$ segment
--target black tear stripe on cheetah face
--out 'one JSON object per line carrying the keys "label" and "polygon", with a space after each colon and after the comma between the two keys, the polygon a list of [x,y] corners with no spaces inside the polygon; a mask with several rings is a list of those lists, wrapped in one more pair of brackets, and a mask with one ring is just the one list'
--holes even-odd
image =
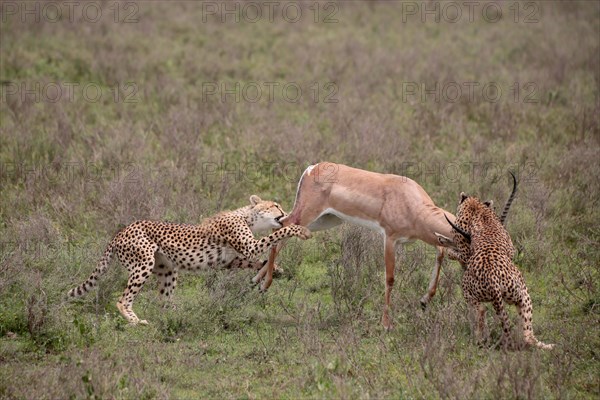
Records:
{"label": "black tear stripe on cheetah face", "polygon": [[[261,268],[264,262],[256,261],[256,258],[283,239],[294,236],[304,239],[310,238],[310,231],[305,227],[294,225],[282,228],[279,220],[286,215],[277,203],[262,200],[257,196],[250,196],[250,205],[230,212],[224,212],[206,220],[201,225],[190,225],[144,220],[132,223],[116,234],[99,261],[97,267],[86,282],[68,292],[69,297],[78,297],[83,295],[96,285],[98,279],[107,269],[112,255],[116,254],[120,262],[127,268],[129,275],[127,286],[117,305],[120,312],[131,324],[148,323],[138,318],[132,309],[134,299],[150,275],[155,274],[158,280],[158,288],[165,300],[169,301],[177,283],[177,278],[179,270],[197,270],[203,268]],[[269,235],[257,240],[252,233],[270,229],[279,229]]]}
{"label": "black tear stripe on cheetah face", "polygon": [[469,197],[465,195],[462,199],[457,212],[456,225],[470,235],[470,241],[455,229],[453,239],[457,245],[461,259],[465,260],[466,269],[463,276],[462,287],[465,299],[476,316],[476,325],[475,334],[477,341],[481,343],[485,330],[485,302],[492,302],[495,311],[501,321],[503,329],[502,342],[504,348],[514,348],[510,335],[510,323],[503,302],[516,306],[519,314],[526,344],[545,349],[551,349],[553,345],[542,343],[535,338],[532,327],[532,303],[522,275],[513,262],[514,247],[508,233],[491,207],[474,197]]}

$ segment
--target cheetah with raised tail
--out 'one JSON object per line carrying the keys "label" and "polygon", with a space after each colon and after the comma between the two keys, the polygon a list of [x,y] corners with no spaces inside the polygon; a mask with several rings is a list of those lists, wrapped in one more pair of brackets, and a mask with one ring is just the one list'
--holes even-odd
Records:
{"label": "cheetah with raised tail", "polygon": [[[147,320],[140,320],[133,311],[132,306],[135,297],[151,274],[156,274],[161,295],[169,301],[177,283],[178,270],[196,270],[208,267],[251,268],[261,268],[263,263],[254,260],[282,239],[294,236],[307,240],[311,235],[307,228],[297,225],[283,227],[279,220],[286,215],[278,203],[262,200],[253,194],[249,205],[233,211],[223,212],[206,220],[199,225],[190,225],[144,220],[134,222],[118,232],[107,247],[96,268],[87,281],[68,292],[68,297],[79,297],[85,294],[96,285],[98,279],[107,269],[112,256],[116,254],[120,262],[127,268],[129,275],[127,286],[117,305],[120,312],[131,324],[147,324]],[[253,233],[270,229],[279,229],[269,235],[258,240],[254,238]]]}
{"label": "cheetah with raised tail", "polygon": [[448,220],[454,229],[454,243],[467,243],[466,247],[459,245],[456,249],[466,261],[466,267],[462,281],[463,296],[476,315],[475,335],[478,343],[483,344],[485,328],[485,302],[491,302],[503,326],[502,345],[504,349],[514,347],[510,337],[510,322],[503,302],[516,305],[519,314],[526,344],[544,349],[552,349],[554,345],[542,343],[535,338],[532,327],[532,304],[522,274],[512,261],[514,247],[510,238],[500,219],[491,208],[491,204],[482,202],[478,199],[461,193],[461,200],[459,205],[455,224]]}

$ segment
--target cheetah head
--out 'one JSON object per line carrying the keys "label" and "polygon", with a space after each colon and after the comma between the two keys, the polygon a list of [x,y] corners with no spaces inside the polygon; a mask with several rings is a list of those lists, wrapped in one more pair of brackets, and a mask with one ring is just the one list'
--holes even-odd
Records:
{"label": "cheetah head", "polygon": [[457,211],[457,219],[467,219],[467,222],[470,222],[470,216],[483,212],[485,213],[494,212],[493,201],[491,200],[485,201],[485,202],[474,196],[470,196],[461,191],[460,196],[460,202]]}
{"label": "cheetah head", "polygon": [[250,196],[251,217],[249,220],[250,229],[254,232],[258,232],[273,229],[277,229],[282,227],[282,223],[280,221],[286,214],[278,203],[270,201],[266,201],[255,195]]}
{"label": "cheetah head", "polygon": [[[493,201],[489,201],[483,202],[476,197],[467,195],[463,192],[461,192],[460,196],[461,197],[456,216],[456,225],[450,221],[446,215],[446,219],[448,222],[456,232],[463,236],[467,243],[471,243],[471,238],[470,229],[471,231],[474,216],[483,213],[489,213],[493,214]],[[442,243],[442,238],[437,239]]]}

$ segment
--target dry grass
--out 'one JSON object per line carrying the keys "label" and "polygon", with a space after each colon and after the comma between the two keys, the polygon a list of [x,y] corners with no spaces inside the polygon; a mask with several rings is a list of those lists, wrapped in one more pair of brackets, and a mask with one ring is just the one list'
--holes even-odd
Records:
{"label": "dry grass", "polygon": [[[433,7],[437,3],[335,2],[337,23],[323,24],[326,3],[319,3],[321,22],[314,23],[312,3],[301,4],[304,18],[292,25],[279,15],[273,22],[241,23],[203,20],[201,4],[190,2],[137,2],[137,23],[114,24],[112,3],[103,3],[100,21],[21,22],[19,14],[10,14],[4,1],[0,35],[0,185],[0,398],[475,398],[597,398],[599,394],[599,206],[600,111],[599,6],[593,2],[539,2],[538,23],[524,23],[527,3],[498,3],[505,15],[497,23],[463,18],[454,24],[403,14],[407,4]],[[425,313],[418,306],[434,263],[434,249],[419,243],[398,250],[397,282],[393,294],[394,332],[386,333],[380,327],[383,287],[382,242],[376,234],[350,226],[321,233],[308,242],[290,241],[279,262],[286,271],[265,296],[250,287],[250,271],[213,271],[183,276],[175,294],[177,311],[163,311],[152,280],[136,302],[137,311],[153,323],[145,329],[127,328],[114,305],[125,281],[125,272],[115,264],[94,293],[77,303],[66,303],[64,293],[87,277],[104,247],[119,227],[141,217],[193,223],[218,211],[245,205],[251,193],[280,201],[289,211],[303,168],[323,159],[367,169],[406,175],[421,183],[438,205],[452,211],[462,190],[503,204],[510,190],[508,171],[516,171],[521,186],[507,225],[518,251],[516,259],[532,294],[536,337],[558,345],[554,352],[503,352],[475,347],[460,287],[461,269],[449,261],[443,268],[438,293]],[[300,85],[304,96],[291,103],[277,89],[274,101],[252,101],[203,93],[203,83],[264,87],[265,82]],[[454,84],[479,83],[472,100],[465,91],[459,101],[407,93],[407,85],[447,88]],[[76,82],[78,89],[52,103],[41,88],[38,99],[13,88],[44,86]],[[498,102],[488,101],[480,88],[493,82],[503,89]],[[80,88],[90,83],[103,94],[98,102],[87,101]],[[498,324],[489,317],[492,338],[499,337]],[[516,24],[510,5],[522,11]],[[330,93],[337,102],[324,102]]]}

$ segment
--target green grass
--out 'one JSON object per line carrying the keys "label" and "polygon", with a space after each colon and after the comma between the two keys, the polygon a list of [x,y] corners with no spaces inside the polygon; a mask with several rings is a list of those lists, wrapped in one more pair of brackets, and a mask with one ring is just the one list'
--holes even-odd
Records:
{"label": "green grass", "polygon": [[[599,4],[592,2],[539,2],[538,23],[523,24],[526,3],[519,3],[521,21],[514,23],[508,3],[501,3],[505,18],[495,23],[463,18],[455,24],[404,16],[402,2],[335,2],[337,23],[314,23],[307,3],[302,21],[292,24],[279,17],[254,23],[204,21],[199,3],[138,2],[137,23],[115,24],[108,3],[99,22],[21,22],[20,15],[7,15],[0,25],[0,238],[0,398],[54,399],[61,398],[395,398],[405,399],[596,398],[600,395],[599,274],[600,123]],[[435,260],[435,250],[419,242],[400,249],[392,298],[394,330],[386,333],[380,325],[384,289],[382,243],[377,234],[347,226],[317,234],[309,241],[290,240],[278,262],[285,270],[264,295],[251,285],[250,271],[211,271],[182,275],[175,296],[176,310],[163,309],[152,278],[133,304],[137,314],[151,325],[129,327],[114,306],[126,283],[126,271],[115,262],[96,290],[81,300],[68,303],[65,292],[87,278],[105,247],[118,228],[140,218],[195,223],[219,211],[244,206],[253,193],[291,209],[299,177],[306,166],[323,159],[376,171],[406,175],[418,181],[440,207],[454,212],[461,190],[491,200],[500,208],[510,192],[509,170],[516,172],[521,185],[508,219],[508,229],[518,251],[515,261],[523,273],[533,300],[533,326],[539,340],[557,345],[554,351],[504,352],[475,346],[460,288],[461,268],[451,261],[444,265],[437,294],[424,312],[419,305]],[[296,83],[304,89],[301,100],[292,104],[276,89],[274,101],[239,102],[203,95],[203,83],[239,85]],[[485,100],[480,90],[456,102],[406,95],[406,83],[445,88],[453,83],[499,84],[503,91],[498,103]],[[12,90],[58,83],[78,83],[73,99],[63,95],[56,103]],[[103,93],[97,102],[86,101],[80,88],[91,83]],[[501,333],[490,309],[487,320],[494,340]],[[328,83],[336,84],[335,103],[326,103]],[[312,100],[316,81],[318,103]]]}

